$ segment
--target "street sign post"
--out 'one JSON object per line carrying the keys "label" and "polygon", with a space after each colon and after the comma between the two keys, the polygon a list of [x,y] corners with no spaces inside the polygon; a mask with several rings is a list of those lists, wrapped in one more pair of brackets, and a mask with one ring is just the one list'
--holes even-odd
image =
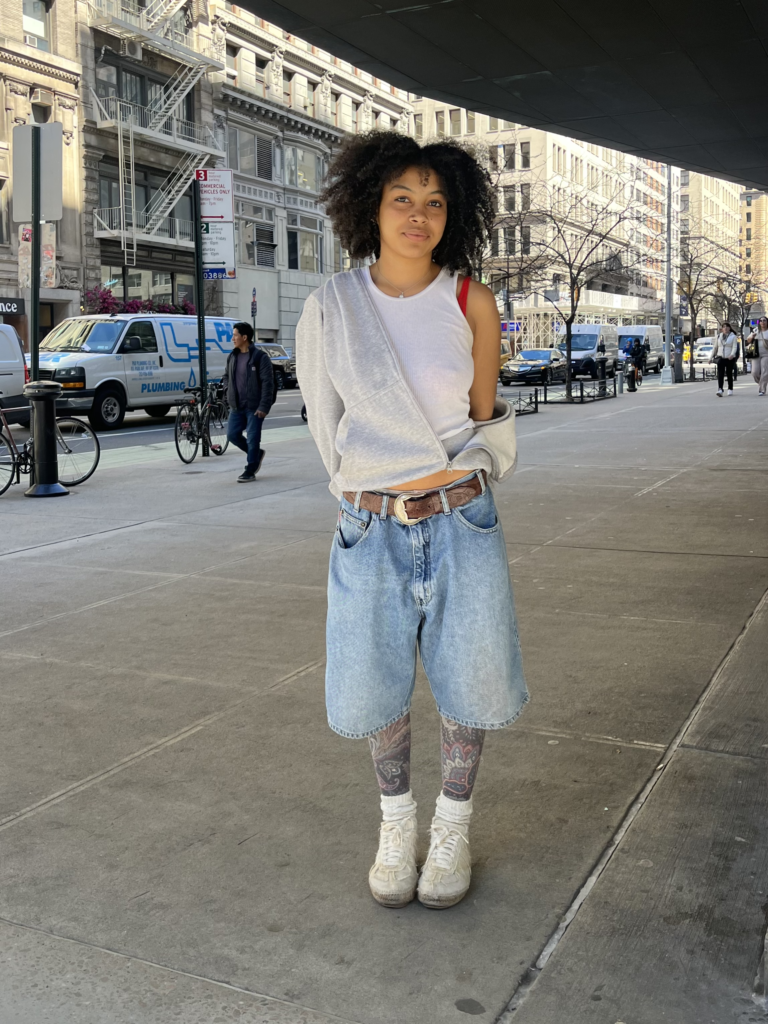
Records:
{"label": "street sign post", "polygon": [[62,124],[58,123],[17,125],[13,130],[13,220],[30,224],[30,292],[29,329],[30,371],[32,381],[37,381],[39,374],[39,302],[41,267],[41,221],[56,221],[62,218]]}
{"label": "street sign post", "polygon": [[251,313],[252,323],[254,334],[254,341],[256,334],[256,327],[257,305],[257,293],[255,285],[252,290]]}

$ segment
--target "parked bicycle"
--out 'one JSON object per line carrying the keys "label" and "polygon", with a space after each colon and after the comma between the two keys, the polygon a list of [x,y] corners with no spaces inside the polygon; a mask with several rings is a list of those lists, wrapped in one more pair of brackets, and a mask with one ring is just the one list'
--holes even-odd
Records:
{"label": "parked bicycle", "polygon": [[175,443],[180,459],[188,465],[196,457],[201,440],[207,443],[210,451],[217,456],[222,455],[228,447],[227,426],[229,408],[226,396],[226,387],[220,380],[208,384],[206,402],[201,404],[202,387],[185,388],[185,393],[190,396],[179,405],[175,426]]}
{"label": "parked bicycle", "polygon": [[[95,432],[87,423],[72,417],[58,417],[56,423],[57,457],[60,483],[67,488],[84,482],[94,473],[100,458],[100,445]],[[16,442],[2,408],[0,408],[0,496],[14,483],[20,483],[21,474],[28,474],[34,484],[34,440],[32,435],[19,447]]]}

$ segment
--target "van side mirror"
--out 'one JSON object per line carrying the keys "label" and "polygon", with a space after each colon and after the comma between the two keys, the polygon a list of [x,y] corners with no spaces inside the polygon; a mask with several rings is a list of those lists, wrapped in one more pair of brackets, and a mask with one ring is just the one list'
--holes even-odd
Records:
{"label": "van side mirror", "polygon": [[121,352],[130,352],[141,351],[142,345],[141,338],[138,336],[128,336],[122,343],[120,349]]}

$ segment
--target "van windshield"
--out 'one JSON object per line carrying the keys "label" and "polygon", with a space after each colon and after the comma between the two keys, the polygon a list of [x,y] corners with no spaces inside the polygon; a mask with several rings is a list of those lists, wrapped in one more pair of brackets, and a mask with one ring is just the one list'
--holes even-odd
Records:
{"label": "van windshield", "polygon": [[[572,335],[571,343],[572,351],[585,351],[594,349],[598,343],[599,339],[599,335],[590,333],[579,333]],[[565,350],[566,346],[565,340],[563,340],[557,345],[561,350]]]}
{"label": "van windshield", "polygon": [[41,342],[39,347],[41,351],[73,352],[78,351],[100,353],[108,353],[112,351],[125,326],[124,321],[114,321],[70,319],[65,321],[49,333]]}

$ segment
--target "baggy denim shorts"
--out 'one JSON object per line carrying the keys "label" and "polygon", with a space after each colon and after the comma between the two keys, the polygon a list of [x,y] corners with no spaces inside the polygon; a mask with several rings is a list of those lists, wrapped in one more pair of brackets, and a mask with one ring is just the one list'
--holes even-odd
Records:
{"label": "baggy denim shorts", "polygon": [[484,485],[484,492],[465,505],[432,516],[412,526],[356,507],[342,498],[330,558],[328,593],[326,699],[329,727],[350,739],[370,736],[402,717],[410,708],[415,679],[417,648],[440,715],[471,728],[500,729],[514,722],[528,700],[505,543],[492,492]]}

